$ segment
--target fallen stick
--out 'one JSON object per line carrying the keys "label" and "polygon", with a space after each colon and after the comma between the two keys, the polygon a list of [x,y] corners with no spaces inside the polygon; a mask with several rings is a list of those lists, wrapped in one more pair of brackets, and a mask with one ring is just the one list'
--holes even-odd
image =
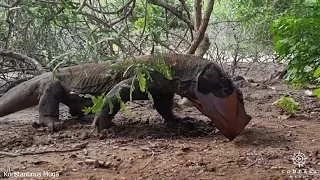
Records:
{"label": "fallen stick", "polygon": [[60,153],[71,152],[81,150],[85,148],[88,143],[85,143],[80,145],[75,147],[75,148],[63,150],[50,150],[35,152],[25,152],[17,153],[13,153],[2,151],[0,151],[0,156],[4,156],[13,157],[29,155],[35,155],[51,153]]}

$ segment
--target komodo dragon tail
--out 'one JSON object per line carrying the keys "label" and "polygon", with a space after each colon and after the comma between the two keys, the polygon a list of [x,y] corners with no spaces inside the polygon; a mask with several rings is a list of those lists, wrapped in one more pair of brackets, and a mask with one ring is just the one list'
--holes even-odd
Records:
{"label": "komodo dragon tail", "polygon": [[37,77],[22,83],[6,92],[0,99],[0,117],[5,116],[12,113],[31,107],[37,105],[39,101],[36,92],[38,88],[39,79]]}

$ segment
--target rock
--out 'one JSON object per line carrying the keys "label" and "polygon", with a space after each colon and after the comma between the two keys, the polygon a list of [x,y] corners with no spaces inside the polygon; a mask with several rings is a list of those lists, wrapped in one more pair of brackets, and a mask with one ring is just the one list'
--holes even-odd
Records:
{"label": "rock", "polygon": [[145,146],[140,146],[140,149],[143,151],[151,151],[151,149],[149,147]]}
{"label": "rock", "polygon": [[77,155],[73,154],[72,154],[68,157],[71,158],[77,158]]}
{"label": "rock", "polygon": [[208,172],[215,172],[216,171],[216,167],[207,167],[204,169]]}
{"label": "rock", "polygon": [[233,83],[237,86],[235,87],[241,88],[250,87],[251,85],[251,84],[244,80],[239,80],[241,81],[237,81]]}
{"label": "rock", "polygon": [[77,148],[81,149],[85,148],[89,143],[90,142],[85,142],[83,143],[74,145],[73,148],[75,149],[79,149]]}
{"label": "rock", "polygon": [[86,132],[81,135],[81,140],[85,140],[90,138],[90,136],[88,132]]}
{"label": "rock", "polygon": [[186,98],[181,99],[178,103],[178,105],[183,105],[189,107],[194,107],[193,103],[188,99]]}
{"label": "rock", "polygon": [[182,150],[184,152],[188,152],[192,151],[190,147],[182,147],[181,151]]}
{"label": "rock", "polygon": [[84,155],[88,155],[88,150],[86,149],[83,150],[84,154]]}
{"label": "rock", "polygon": [[308,90],[307,90],[303,92],[305,93],[304,94],[310,97],[315,97],[317,95],[314,95],[312,91]]}
{"label": "rock", "polygon": [[188,161],[185,165],[187,167],[194,165],[195,165],[195,163],[189,160]]}
{"label": "rock", "polygon": [[79,165],[83,165],[84,163],[84,161],[77,161],[78,166]]}
{"label": "rock", "polygon": [[277,118],[281,120],[285,120],[290,118],[292,116],[290,115],[279,115]]}
{"label": "rock", "polygon": [[95,160],[93,166],[94,164],[94,168],[99,168],[100,166],[99,161],[97,160]]}
{"label": "rock", "polygon": [[133,164],[133,158],[131,156],[128,160],[129,165],[130,164]]}
{"label": "rock", "polygon": [[107,162],[104,163],[104,167],[107,168],[108,168],[112,167],[112,163],[107,161]]}
{"label": "rock", "polygon": [[184,154],[182,151],[177,152],[175,154],[176,156],[180,156]]}
{"label": "rock", "polygon": [[225,176],[227,174],[223,173],[218,173],[215,175],[220,176]]}
{"label": "rock", "polygon": [[250,83],[250,85],[254,87],[257,87],[261,84],[257,83]]}
{"label": "rock", "polygon": [[232,78],[232,81],[237,82],[238,81],[245,80],[245,78],[241,76],[236,76]]}
{"label": "rock", "polygon": [[91,159],[86,159],[83,161],[87,164],[91,164],[90,165],[94,164],[97,160]]}
{"label": "rock", "polygon": [[46,161],[45,161],[37,160],[39,161],[34,161],[33,164],[36,165],[40,165],[46,163]]}

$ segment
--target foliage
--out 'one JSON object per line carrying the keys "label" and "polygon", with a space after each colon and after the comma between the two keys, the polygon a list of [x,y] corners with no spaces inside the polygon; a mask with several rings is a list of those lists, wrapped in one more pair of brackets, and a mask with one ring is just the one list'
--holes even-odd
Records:
{"label": "foliage", "polygon": [[294,115],[299,108],[299,103],[294,100],[294,99],[290,97],[286,97],[282,96],[280,99],[273,103],[273,105],[275,105],[279,107],[283,110],[289,115]]}
{"label": "foliage", "polygon": [[[134,81],[138,79],[139,85],[139,91],[147,93],[150,100],[153,100],[152,96],[148,90],[148,86],[147,83],[153,81],[151,73],[158,72],[162,74],[167,80],[172,80],[172,73],[168,65],[164,62],[162,58],[158,58],[153,62],[145,61],[141,62],[137,62],[133,60],[126,60],[118,64],[114,64],[110,66],[110,73],[115,73],[124,72],[122,77],[132,76],[133,78],[130,88],[130,101],[132,101],[132,95],[135,90]],[[86,114],[91,113],[89,112],[96,113],[106,102],[109,106],[110,110],[110,115],[113,111],[114,106],[112,102],[108,96],[101,95],[96,98],[93,95],[91,99],[94,105],[91,107],[87,107],[82,111]],[[130,113],[125,105],[125,102],[121,98],[120,94],[116,94],[117,99],[120,104],[120,108],[128,115],[130,115]]]}
{"label": "foliage", "polygon": [[[315,71],[314,76],[314,78],[317,78],[317,81],[320,82],[320,68],[319,68]],[[318,89],[317,89],[313,91],[313,95],[316,95],[319,99],[320,97],[320,88]]]}
{"label": "foliage", "polygon": [[219,59],[218,64],[224,64],[220,62],[226,60],[232,61],[229,74],[233,75],[242,70],[238,68],[238,62],[244,61],[265,62],[274,61],[275,55],[273,48],[273,37],[269,29],[272,22],[284,13],[291,7],[291,3],[293,0],[227,0],[224,1],[218,1],[215,5],[213,22],[210,28],[215,39],[213,40],[214,44],[212,52],[213,59]]}
{"label": "foliage", "polygon": [[[19,1],[15,4],[9,1],[0,0],[0,49],[13,49],[19,52],[36,56],[43,66],[51,70],[60,63],[63,66],[74,64],[85,61],[110,60],[135,55],[140,55],[150,51],[153,45],[159,45],[173,51],[173,46],[179,46],[184,44],[184,36],[185,32],[180,30],[188,29],[186,24],[174,15],[160,6],[140,0],[121,0],[101,1],[81,1],[86,4],[83,6],[75,1],[37,1],[33,0],[27,1]],[[172,6],[176,10],[183,10],[179,1],[168,1],[168,5]],[[192,0],[186,0],[187,7],[192,9]],[[169,37],[174,39],[175,45],[168,42]],[[7,6],[11,8],[4,8]]]}
{"label": "foliage", "polygon": [[91,113],[95,114],[96,113],[97,113],[103,104],[105,96],[104,94],[101,95],[97,97],[90,95],[86,95],[90,97],[93,103],[93,106],[91,107],[86,107],[81,111],[83,111],[85,115],[87,115]]}
{"label": "foliage", "polygon": [[229,0],[225,1],[219,1],[215,8],[216,15],[215,17],[219,23],[219,21],[232,21],[228,24],[230,33],[228,41],[237,41],[237,39],[241,39],[242,43],[240,49],[246,52],[253,52],[258,49],[259,52],[270,53],[272,45],[272,36],[268,29],[270,25],[279,15],[285,11],[290,7],[290,0],[279,0],[275,1],[263,0]]}
{"label": "foliage", "polygon": [[320,50],[319,46],[320,40],[320,0],[314,1],[295,1],[290,10],[289,10],[280,17],[274,21],[270,29],[274,37],[274,48],[279,56],[279,61],[286,62],[288,73],[287,80],[296,86],[303,86],[314,80],[315,76],[313,76],[320,65]]}
{"label": "foliage", "polygon": [[162,74],[166,79],[171,80],[172,80],[172,74],[170,68],[164,61],[162,58],[157,58],[154,62],[146,61],[137,62],[134,60],[126,60],[123,62],[118,64],[114,64],[110,66],[110,68],[111,72],[116,73],[120,71],[123,71],[123,77],[127,77],[129,75],[133,74],[132,82],[130,90],[130,101],[132,101],[132,93],[135,89],[133,82],[137,79],[139,83],[139,87],[141,92],[145,92],[149,94],[148,89],[147,82],[152,82],[153,80],[151,74],[153,72],[158,72]]}

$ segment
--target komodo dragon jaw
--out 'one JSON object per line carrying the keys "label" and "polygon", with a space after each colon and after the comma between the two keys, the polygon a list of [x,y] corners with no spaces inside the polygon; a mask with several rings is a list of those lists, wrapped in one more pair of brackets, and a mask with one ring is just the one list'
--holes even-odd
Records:
{"label": "komodo dragon jaw", "polygon": [[191,102],[195,105],[197,109],[212,120],[221,133],[231,141],[235,139],[242,131],[252,118],[246,113],[244,106],[242,94],[240,90],[236,88],[236,87],[232,82],[220,69],[210,63],[203,71],[199,74],[196,86],[193,89],[196,98],[190,98]]}
{"label": "komodo dragon jaw", "polygon": [[239,101],[235,92],[232,93],[232,95],[226,98],[220,98],[213,95],[212,93],[206,94],[201,93],[195,89],[195,93],[200,100],[195,100],[191,99],[191,100],[199,111],[200,111],[212,120],[221,133],[231,141],[235,139],[242,131],[252,118],[245,112],[244,103]]}

